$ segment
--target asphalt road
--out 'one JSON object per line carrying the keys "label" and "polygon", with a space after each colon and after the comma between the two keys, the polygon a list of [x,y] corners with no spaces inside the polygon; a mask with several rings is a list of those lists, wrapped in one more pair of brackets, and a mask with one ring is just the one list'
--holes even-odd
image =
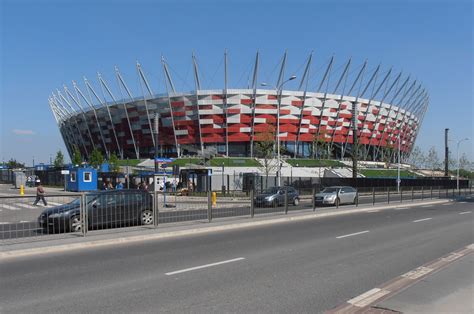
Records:
{"label": "asphalt road", "polygon": [[[51,234],[46,230],[41,229],[37,222],[37,218],[45,208],[41,203],[37,206],[30,205],[34,199],[30,197],[25,199],[6,199],[0,200],[0,240],[34,237],[38,237]],[[173,223],[208,219],[207,203],[204,201],[185,201],[176,203],[175,202],[174,207],[159,209],[159,223]],[[360,195],[358,204],[363,205],[377,203],[375,204],[409,202],[413,200],[427,199],[447,196],[444,190],[441,192],[428,190],[423,193],[418,192],[412,194],[409,190],[403,194],[393,194]],[[212,210],[212,218],[222,218],[238,216],[246,216],[250,215],[250,201],[245,202],[241,200],[235,201],[226,200],[221,203],[220,199]],[[305,209],[312,208],[312,201],[310,197],[303,196],[298,206],[288,205],[288,211],[300,210]],[[254,211],[255,215],[272,213],[285,212],[285,206],[279,206],[277,207],[256,207]],[[72,198],[58,197],[48,197],[49,207],[69,202]],[[130,225],[122,222],[117,222],[113,225],[123,227],[130,227]],[[346,204],[345,206],[354,206]],[[322,207],[329,207],[325,205]]]}
{"label": "asphalt road", "polygon": [[203,235],[68,252],[5,260],[1,262],[0,311],[4,313],[96,312],[107,313],[155,312],[166,313],[225,313],[230,312],[251,313],[255,312],[278,313],[318,313],[332,308],[382,283],[425,263],[473,242],[473,200],[466,202],[389,210],[286,223]]}

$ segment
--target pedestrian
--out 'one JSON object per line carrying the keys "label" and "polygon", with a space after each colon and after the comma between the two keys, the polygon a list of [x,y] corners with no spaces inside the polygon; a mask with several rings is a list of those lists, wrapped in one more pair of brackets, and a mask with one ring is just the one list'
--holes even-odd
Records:
{"label": "pedestrian", "polygon": [[47,203],[44,196],[45,196],[45,192],[43,187],[41,183],[39,183],[37,187],[36,194],[36,198],[33,204],[35,206],[37,206],[37,202],[38,204],[39,200],[42,200],[45,207],[46,205],[47,207]]}
{"label": "pedestrian", "polygon": [[105,181],[103,181],[102,188],[102,190],[107,190],[107,182]]}
{"label": "pedestrian", "polygon": [[123,188],[123,184],[120,180],[116,187],[117,190],[122,190]]}
{"label": "pedestrian", "polygon": [[107,186],[107,190],[113,190],[114,189],[113,185],[111,181],[109,181]]}

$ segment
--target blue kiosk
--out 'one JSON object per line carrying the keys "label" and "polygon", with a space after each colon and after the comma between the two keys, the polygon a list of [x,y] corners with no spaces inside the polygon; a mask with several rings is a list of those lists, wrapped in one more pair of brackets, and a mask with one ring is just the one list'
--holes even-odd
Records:
{"label": "blue kiosk", "polygon": [[89,191],[97,191],[97,185],[98,179],[97,174],[97,170],[91,167],[71,167],[67,176],[67,190],[76,192]]}

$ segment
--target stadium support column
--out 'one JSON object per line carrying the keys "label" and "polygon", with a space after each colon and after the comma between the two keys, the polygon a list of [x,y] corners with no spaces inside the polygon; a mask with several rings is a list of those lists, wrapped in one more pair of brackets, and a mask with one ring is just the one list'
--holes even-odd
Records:
{"label": "stadium support column", "polygon": [[113,133],[116,144],[117,149],[119,153],[121,159],[124,159],[123,152],[123,148],[120,146],[115,128],[110,109],[107,104],[105,98],[105,94],[104,89],[103,80],[100,73],[97,73],[99,82],[100,83],[103,99],[104,100],[101,99],[88,81],[85,82],[88,89],[89,98],[92,105],[92,98],[90,93],[92,92],[92,93],[97,100],[106,110],[110,121],[112,132]]}
{"label": "stadium support column", "polygon": [[295,141],[295,145],[294,158],[296,158],[298,154],[299,150],[299,146],[301,131],[302,121],[304,108],[306,103],[307,91],[309,79],[309,75],[308,74],[310,70],[311,64],[312,62],[313,52],[312,50],[309,57],[301,80],[298,89],[300,91],[304,83],[305,85],[305,89],[303,95],[303,100],[302,105],[300,111],[299,123],[297,136]]}
{"label": "stadium support column", "polygon": [[228,125],[227,121],[228,117],[227,112],[227,108],[228,88],[228,78],[227,57],[227,50],[225,50],[224,53],[224,92],[223,107],[225,119],[225,125],[224,123],[225,129],[225,141],[226,153],[226,157],[229,157],[228,129]]}
{"label": "stadium support column", "polygon": [[446,128],[445,131],[445,169],[444,173],[445,177],[448,177],[449,175],[449,155],[448,138],[449,128]]}
{"label": "stadium support column", "polygon": [[[159,156],[158,153],[159,133],[159,116],[158,112],[155,112],[154,119],[154,128],[153,132],[154,136],[154,160],[155,180],[155,187],[157,187],[156,180],[156,176],[159,170],[158,164],[159,166],[159,164],[157,160]],[[154,190],[157,191],[157,189]]]}
{"label": "stadium support column", "polygon": [[[337,130],[339,117],[341,109],[341,105],[343,101],[344,93],[348,74],[351,63],[352,58],[350,58],[347,63],[332,93],[333,94],[335,95],[339,87],[342,82],[342,80],[344,80],[344,84],[342,94],[341,92],[340,97],[338,103],[338,108],[335,121],[335,126],[331,135],[330,151],[331,150],[332,150],[336,133]],[[342,147],[343,146],[341,142],[341,149]],[[341,154],[341,160],[343,156]],[[341,151],[342,153],[342,148]]]}
{"label": "stadium support column", "polygon": [[170,95],[168,84],[171,88],[172,92],[175,93],[175,88],[165,60],[163,56],[161,56],[162,70],[163,68],[164,75],[166,79],[165,84],[165,85],[170,113],[174,139],[175,141],[175,145],[178,159],[180,156],[180,151],[176,133],[176,128],[174,118],[174,116],[171,104]]}
{"label": "stadium support column", "polygon": [[277,89],[278,93],[277,95],[278,99],[277,114],[277,128],[276,135],[277,151],[278,165],[279,169],[278,174],[278,186],[281,186],[281,163],[280,144],[281,146],[280,139],[280,115],[282,98],[283,80],[284,72],[286,63],[287,53],[286,51],[285,51],[277,83]]}
{"label": "stadium support column", "polygon": [[254,130],[255,122],[254,124],[255,119],[256,99],[257,79],[258,75],[259,57],[259,52],[257,49],[256,57],[253,74],[252,87],[253,91],[252,100],[252,121],[250,141],[250,157],[253,158],[254,156],[254,138],[255,134]]}
{"label": "stadium support column", "polygon": [[[350,95],[361,77],[363,77],[363,74],[367,65],[367,60],[365,60],[365,61],[354,81],[350,89],[347,94]],[[342,157],[343,155],[344,157],[347,144],[348,144],[349,134],[346,137],[346,139],[345,143],[341,146],[343,146],[342,153]],[[357,98],[356,100],[352,106],[355,106],[357,102]],[[352,118],[351,121],[352,123]]]}
{"label": "stadium support column", "polygon": [[[137,60],[136,65],[137,73],[139,77],[139,79],[141,91],[143,95],[143,99],[147,116],[148,126],[149,124],[150,135],[153,145],[155,145],[155,139],[153,136],[153,132],[151,120],[148,107],[147,99],[143,88],[144,83],[151,97],[153,97],[153,95],[150,88],[147,80],[145,76],[140,64]],[[142,83],[143,80],[143,85]]]}
{"label": "stadium support column", "polygon": [[198,123],[199,138],[201,153],[201,154],[204,159],[204,147],[202,139],[201,121],[199,105],[199,92],[201,89],[200,79],[199,76],[198,67],[194,53],[192,55],[193,68],[194,72],[195,86],[196,92],[195,90],[196,103]]}
{"label": "stadium support column", "polygon": [[[96,122],[100,136],[104,150],[109,159],[110,157],[110,151],[107,147],[104,135],[103,134],[100,123],[98,117],[96,108],[93,106],[92,99],[90,93],[89,94],[89,100],[87,99],[77,85],[74,86],[74,87],[76,91],[82,98],[86,103],[92,110],[93,111]],[[84,82],[87,86],[88,81],[84,76]]]}
{"label": "stadium support column", "polygon": [[[138,159],[140,158],[133,131],[129,117],[128,111],[126,106],[126,102],[124,100],[123,105],[124,109],[129,128],[130,133],[132,140],[137,160]],[[129,96],[130,100],[133,100],[133,98],[121,75],[119,71],[118,67],[115,67],[116,77],[122,99],[124,99],[121,85],[125,89]],[[109,89],[107,87],[107,90],[113,99],[115,103],[117,103],[116,99],[111,94]]]}
{"label": "stadium support column", "polygon": [[320,83],[318,88],[317,91],[318,92],[320,91],[326,79],[328,79],[322,103],[322,105],[319,117],[319,122],[318,131],[316,137],[318,139],[319,139],[321,132],[322,121],[325,105],[327,99],[327,95],[329,86],[329,79],[334,59],[334,56],[332,56],[324,74],[323,78]]}

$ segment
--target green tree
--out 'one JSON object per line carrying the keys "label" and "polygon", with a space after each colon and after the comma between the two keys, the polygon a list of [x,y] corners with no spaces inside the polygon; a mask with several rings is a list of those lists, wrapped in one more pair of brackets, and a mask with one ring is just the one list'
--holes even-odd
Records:
{"label": "green tree", "polygon": [[59,150],[56,155],[55,159],[53,163],[54,167],[58,168],[62,168],[64,165],[64,157],[63,153]]}
{"label": "green tree", "polygon": [[114,153],[113,152],[110,156],[109,161],[110,170],[113,172],[118,172],[119,170],[119,160],[116,154]]}
{"label": "green tree", "polygon": [[25,166],[25,164],[17,161],[17,160],[12,158],[7,162],[5,163],[8,167],[13,169],[16,168],[24,168]]}
{"label": "green tree", "polygon": [[91,152],[89,163],[95,168],[98,168],[103,164],[104,160],[104,158],[101,152],[101,151],[96,148]]}
{"label": "green tree", "polygon": [[82,158],[81,153],[78,147],[76,145],[74,148],[72,159],[71,161],[74,166],[79,166],[82,162]]}

